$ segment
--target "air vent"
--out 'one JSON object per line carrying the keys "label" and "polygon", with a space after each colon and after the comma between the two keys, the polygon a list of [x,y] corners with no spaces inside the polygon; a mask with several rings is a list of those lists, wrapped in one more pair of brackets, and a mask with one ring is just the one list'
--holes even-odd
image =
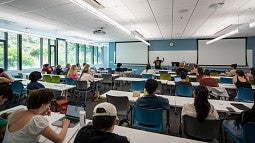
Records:
{"label": "air vent", "polygon": [[98,35],[103,35],[107,33],[103,30],[103,27],[101,27],[93,31],[93,34]]}
{"label": "air vent", "polygon": [[224,6],[224,3],[212,3],[214,4],[210,4],[209,7],[209,8],[213,8],[216,9],[220,8]]}

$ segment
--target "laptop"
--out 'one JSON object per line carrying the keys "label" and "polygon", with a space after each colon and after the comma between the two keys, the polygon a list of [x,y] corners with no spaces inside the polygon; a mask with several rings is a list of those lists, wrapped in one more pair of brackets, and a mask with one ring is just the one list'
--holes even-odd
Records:
{"label": "laptop", "polygon": [[67,106],[66,115],[58,120],[52,123],[52,125],[60,127],[62,127],[62,121],[65,119],[69,119],[70,121],[70,123],[69,128],[70,128],[74,127],[79,121],[80,116],[79,113],[80,111],[84,111],[85,107],[85,103],[81,102],[71,101],[69,101]]}
{"label": "laptop", "polygon": [[231,105],[239,109],[240,110],[246,110],[250,109],[250,108],[242,104],[238,103],[230,103]]}
{"label": "laptop", "polygon": [[175,78],[174,76],[174,81],[177,82],[181,81],[181,77],[177,76]]}

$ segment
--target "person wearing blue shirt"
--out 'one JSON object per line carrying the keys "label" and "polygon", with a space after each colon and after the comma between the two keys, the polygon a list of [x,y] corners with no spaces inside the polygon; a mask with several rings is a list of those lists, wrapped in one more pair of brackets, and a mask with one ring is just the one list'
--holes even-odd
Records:
{"label": "person wearing blue shirt", "polygon": [[145,88],[148,94],[138,99],[135,104],[136,105],[143,108],[147,108],[151,109],[160,108],[167,110],[171,109],[170,108],[169,102],[167,98],[159,97],[161,96],[156,96],[154,93],[156,90],[158,86],[158,82],[156,80],[152,79],[148,79],[145,84]]}
{"label": "person wearing blue shirt", "polygon": [[27,89],[30,90],[34,90],[42,88],[44,88],[46,87],[37,81],[42,78],[41,73],[37,71],[32,71],[34,72],[31,72],[29,76],[29,80],[32,81],[27,85]]}

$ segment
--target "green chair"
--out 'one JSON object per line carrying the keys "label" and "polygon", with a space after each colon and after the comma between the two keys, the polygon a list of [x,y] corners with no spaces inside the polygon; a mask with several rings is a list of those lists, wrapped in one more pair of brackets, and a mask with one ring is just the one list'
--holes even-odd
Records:
{"label": "green chair", "polygon": [[60,83],[60,79],[61,81],[60,76],[52,76],[51,78],[51,82],[54,83]]}
{"label": "green chair", "polygon": [[169,74],[160,74],[160,78],[158,79],[163,80],[169,80],[170,82],[171,79],[171,75]]}
{"label": "green chair", "polygon": [[23,78],[24,77],[22,73],[17,73],[19,77],[19,78]]}
{"label": "green chair", "polygon": [[216,71],[212,70],[211,72],[210,70],[210,76],[219,76],[219,73]]}
{"label": "green chair", "polygon": [[43,75],[43,81],[46,82],[51,82],[51,76],[49,75]]}

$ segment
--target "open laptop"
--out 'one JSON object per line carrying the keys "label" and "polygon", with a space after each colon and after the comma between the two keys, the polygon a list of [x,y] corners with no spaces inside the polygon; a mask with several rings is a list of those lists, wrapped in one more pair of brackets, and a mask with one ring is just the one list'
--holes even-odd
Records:
{"label": "open laptop", "polygon": [[181,77],[177,76],[175,76],[174,79],[175,82],[177,82],[181,81]]}
{"label": "open laptop", "polygon": [[85,103],[73,101],[69,101],[68,104],[66,112],[66,115],[58,120],[52,123],[52,125],[60,127],[62,126],[62,121],[65,119],[69,119],[70,121],[69,129],[70,128],[71,128],[75,126],[79,121],[79,117],[80,117],[79,113],[80,111],[84,111],[85,107]]}

